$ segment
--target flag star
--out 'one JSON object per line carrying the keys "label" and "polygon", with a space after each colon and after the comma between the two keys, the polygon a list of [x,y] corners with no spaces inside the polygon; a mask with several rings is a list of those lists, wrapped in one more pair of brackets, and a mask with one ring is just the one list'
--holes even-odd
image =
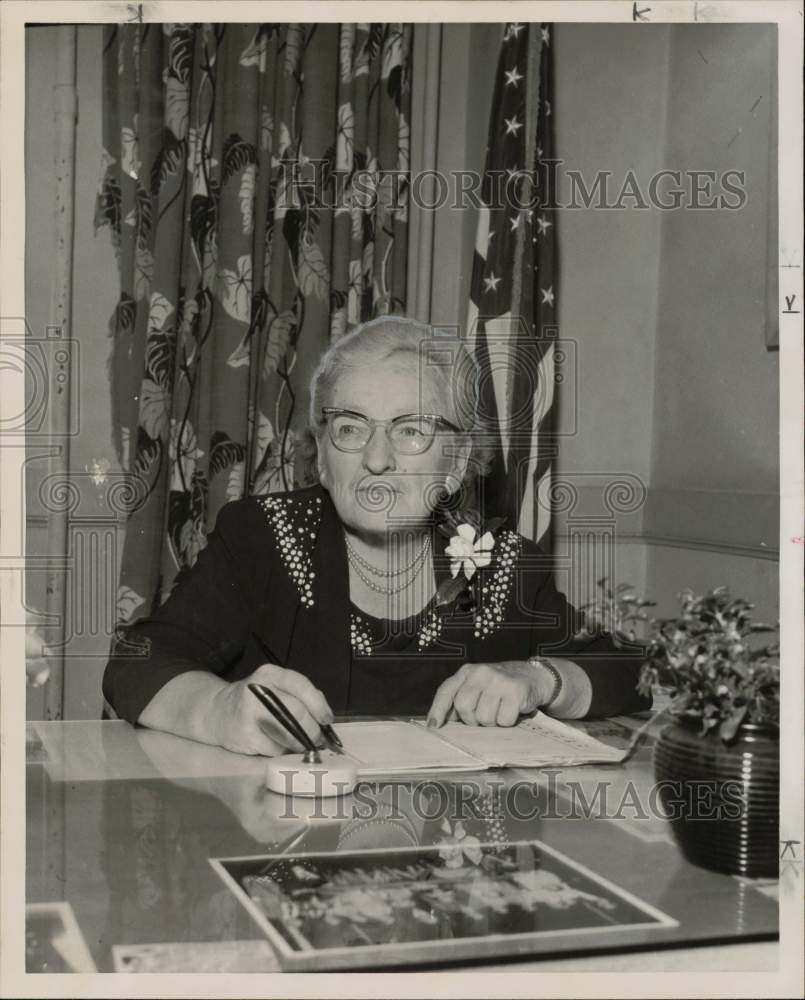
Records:
{"label": "flag star", "polygon": [[495,231],[490,230],[487,235],[487,244],[488,246],[492,239],[495,234]]}
{"label": "flag star", "polygon": [[546,99],[545,103],[546,111],[546,117],[551,115],[551,105],[550,101]]}
{"label": "flag star", "polygon": [[519,227],[520,216],[519,215],[511,217],[510,222],[511,230],[512,232]]}
{"label": "flag star", "polygon": [[523,127],[523,124],[518,122],[516,116],[514,116],[510,119],[504,119],[506,126],[506,135],[511,134],[517,135],[518,130]]}
{"label": "flag star", "polygon": [[548,228],[552,226],[552,222],[548,221],[545,216],[540,216],[537,221],[539,228],[539,234],[541,235],[545,233]]}
{"label": "flag star", "polygon": [[539,159],[541,159],[543,155],[544,151],[540,146],[537,146],[536,151],[538,160]]}
{"label": "flag star", "polygon": [[526,215],[527,213],[527,219],[530,224],[533,220],[533,209],[528,209]]}
{"label": "flag star", "polygon": [[511,23],[507,26],[506,34],[504,40],[508,40],[510,38],[517,38],[524,25],[520,23],[517,22]]}
{"label": "flag star", "polygon": [[545,27],[541,29],[542,42],[547,45],[550,41],[549,28]]}
{"label": "flag star", "polygon": [[551,285],[548,289],[539,289],[542,296],[542,300],[541,304],[546,304],[552,307],[554,306],[554,300],[555,294],[553,290]]}
{"label": "flag star", "polygon": [[502,279],[501,277],[495,277],[494,273],[492,270],[488,277],[483,279],[485,287],[484,291],[496,291],[497,285]]}
{"label": "flag star", "polygon": [[519,80],[523,79],[523,75],[519,74],[516,64],[511,70],[505,71],[506,81],[506,86],[513,85],[517,87]]}
{"label": "flag star", "polygon": [[513,178],[519,174],[519,168],[515,163],[515,167],[506,167],[506,173],[509,178]]}

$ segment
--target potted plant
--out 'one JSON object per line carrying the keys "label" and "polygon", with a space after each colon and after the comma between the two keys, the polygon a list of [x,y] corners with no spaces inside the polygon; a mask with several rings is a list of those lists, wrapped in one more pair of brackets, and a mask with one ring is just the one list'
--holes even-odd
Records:
{"label": "potted plant", "polygon": [[641,598],[637,594],[634,586],[628,583],[621,583],[613,589],[607,577],[597,580],[599,595],[596,599],[581,607],[584,618],[581,634],[605,634],[612,636],[616,643],[622,644],[644,638],[647,625],[652,621],[644,609],[655,606],[655,602]]}
{"label": "potted plant", "polygon": [[758,642],[757,636],[777,632],[773,626],[752,622],[752,605],[720,587],[699,596],[688,590],[680,595],[681,613],[673,618],[651,620],[652,635],[648,659],[641,672],[640,689],[645,693],[658,686],[665,689],[671,699],[667,709],[673,722],[661,732],[654,750],[655,774],[661,800],[683,852],[692,863],[717,870],[748,876],[777,876],[779,849],[779,716],[780,673],[777,643]]}

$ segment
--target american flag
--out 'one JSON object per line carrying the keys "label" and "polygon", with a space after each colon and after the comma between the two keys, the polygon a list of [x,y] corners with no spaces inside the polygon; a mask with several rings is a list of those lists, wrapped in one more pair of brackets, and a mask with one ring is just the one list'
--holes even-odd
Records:
{"label": "american flag", "polygon": [[550,510],[548,501],[554,448],[556,308],[556,216],[548,178],[553,157],[552,106],[551,25],[513,22],[505,25],[496,75],[474,257],[467,336],[482,371],[481,411],[494,438],[495,456],[491,473],[484,485],[483,506],[489,512],[502,515],[523,534],[550,548]]}

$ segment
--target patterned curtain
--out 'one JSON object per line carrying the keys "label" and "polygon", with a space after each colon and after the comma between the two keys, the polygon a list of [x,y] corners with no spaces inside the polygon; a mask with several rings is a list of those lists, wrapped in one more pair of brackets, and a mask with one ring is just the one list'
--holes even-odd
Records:
{"label": "patterned curtain", "polygon": [[133,475],[117,617],[125,622],[165,599],[179,570],[193,564],[222,504],[249,493],[291,489],[307,482],[302,455],[294,440],[306,421],[309,378],[328,343],[355,323],[383,313],[404,311],[406,298],[407,202],[406,181],[389,185],[381,179],[408,170],[411,26],[400,24],[169,24],[109,26],[104,33],[104,157],[95,224],[111,227],[120,271],[121,296],[111,323],[112,434],[122,466]]}

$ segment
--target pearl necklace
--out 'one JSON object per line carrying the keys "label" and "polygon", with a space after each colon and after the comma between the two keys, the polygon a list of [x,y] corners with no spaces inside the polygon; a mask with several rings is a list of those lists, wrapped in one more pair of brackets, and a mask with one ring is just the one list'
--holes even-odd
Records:
{"label": "pearl necklace", "polygon": [[349,539],[345,539],[349,557],[351,563],[359,565],[374,576],[379,577],[388,578],[398,576],[411,571],[417,563],[424,559],[430,545],[430,537],[426,536],[425,541],[420,551],[408,565],[396,570],[385,570],[379,569],[359,555],[350,542]]}
{"label": "pearl necklace", "polygon": [[[359,562],[353,558],[353,551],[348,548],[348,557],[350,564],[361,581],[372,591],[388,596],[393,596],[412,585],[421,572],[425,564],[425,557],[430,547],[430,540],[427,538],[421,553],[417,556],[415,561],[406,567],[406,571],[413,571],[409,579],[405,579],[399,584],[393,587],[382,586],[376,583],[364,573]],[[387,574],[380,571],[375,571],[380,575],[387,576],[400,574]]]}

